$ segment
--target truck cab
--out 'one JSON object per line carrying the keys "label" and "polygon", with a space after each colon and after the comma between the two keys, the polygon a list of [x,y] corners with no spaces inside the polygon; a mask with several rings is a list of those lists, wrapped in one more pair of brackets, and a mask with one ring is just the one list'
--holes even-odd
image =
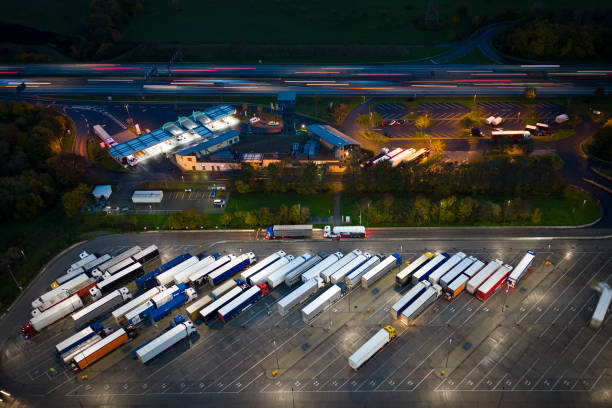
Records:
{"label": "truck cab", "polygon": [[326,225],[324,228],[323,235],[324,238],[328,238],[332,237],[332,232],[331,227],[330,225]]}
{"label": "truck cab", "polygon": [[22,325],[21,330],[22,334],[23,334],[25,339],[28,339],[36,334],[36,332],[32,325],[31,326],[30,322],[27,322]]}

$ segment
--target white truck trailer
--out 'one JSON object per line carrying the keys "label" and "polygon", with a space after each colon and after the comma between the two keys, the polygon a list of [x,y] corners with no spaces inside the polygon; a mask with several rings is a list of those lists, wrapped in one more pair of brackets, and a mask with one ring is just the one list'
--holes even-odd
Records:
{"label": "white truck trailer", "polygon": [[306,301],[309,297],[317,292],[319,288],[324,287],[324,281],[320,277],[316,277],[309,280],[301,285],[296,289],[278,301],[275,306],[278,311],[281,315],[285,315],[294,307]]}
{"label": "white truck trailer", "polygon": [[199,272],[201,270],[214,263],[216,259],[215,257],[211,255],[204,258],[174,275],[173,282],[174,280],[174,284],[185,283],[189,282],[189,277],[194,274]]}
{"label": "white truck trailer", "polygon": [[71,315],[76,329],[79,329],[88,324],[95,319],[109,312],[116,307],[132,297],[132,296],[128,289],[124,287],[114,291]]}
{"label": "white truck trailer", "polygon": [[601,294],[591,319],[590,322],[590,327],[597,329],[601,326],[604,321],[608,308],[612,299],[612,290],[609,285],[605,282],[599,282],[596,288]]}
{"label": "white truck trailer", "polygon": [[428,281],[422,281],[414,286],[396,302],[392,306],[390,312],[393,319],[398,319],[403,311],[428,289],[432,284]]}
{"label": "white truck trailer", "polygon": [[508,278],[508,286],[514,288],[516,285],[528,271],[532,265],[535,257],[535,251],[529,249],[524,256],[514,269],[510,274]]}
{"label": "white truck trailer", "polygon": [[412,274],[424,265],[431,259],[434,258],[434,253],[426,252],[399,272],[396,276],[396,284],[399,286],[403,286],[410,282]]}
{"label": "white truck trailer", "polygon": [[360,249],[356,249],[351,252],[347,254],[340,259],[329,267],[320,273],[320,277],[328,284],[331,280],[331,275],[339,270],[358,256],[362,253]]}
{"label": "white truck trailer", "polygon": [[156,276],[155,278],[158,284],[164,286],[169,284],[173,281],[175,276],[182,271],[195,264],[199,262],[199,259],[195,256],[193,256],[164,272]]}
{"label": "white truck trailer", "polygon": [[279,268],[266,277],[266,281],[269,288],[271,289],[275,288],[279,285],[284,282],[287,275],[307,261],[312,257],[309,253],[304,253],[282,267]]}
{"label": "white truck trailer", "polygon": [[346,276],[358,267],[368,260],[372,255],[366,252],[357,256],[352,260],[332,274],[330,278],[331,283],[335,284],[339,282],[343,282]]}
{"label": "white truck trailer", "polygon": [[192,321],[189,320],[177,325],[153,340],[147,343],[136,350],[136,354],[138,358],[142,363],[146,363],[181,340],[183,340],[196,331]]}
{"label": "white truck trailer", "polygon": [[389,325],[380,330],[350,356],[348,360],[349,366],[356,371],[366,362],[371,358],[388,343],[395,337],[395,329]]}
{"label": "white truck trailer", "polygon": [[132,310],[148,301],[153,297],[165,289],[165,287],[161,286],[156,287],[152,288],[144,293],[133,299],[129,302],[116,309],[112,313],[113,317],[117,323],[121,323],[125,319],[125,315]]}
{"label": "white truck trailer", "polygon": [[230,254],[221,257],[211,264],[204,268],[194,273],[189,276],[189,282],[192,287],[198,287],[209,281],[208,280],[207,276],[214,271],[220,268],[236,258],[234,255]]}
{"label": "white truck trailer", "polygon": [[240,286],[234,288],[199,311],[200,316],[205,320],[217,316],[217,311],[223,306],[241,294],[244,290],[244,288]]}
{"label": "white truck trailer", "polygon": [[94,254],[90,254],[86,252],[84,252],[79,255],[80,259],[75,263],[74,263],[67,269],[66,273],[69,273],[80,269],[85,265],[97,259],[97,256]]}
{"label": "white truck trailer", "polygon": [[302,282],[301,277],[304,273],[312,268],[317,264],[326,256],[324,252],[315,255],[285,276],[285,285],[290,286],[294,285],[295,283]]}
{"label": "white truck trailer", "polygon": [[465,258],[458,264],[440,278],[438,284],[444,289],[446,289],[449,283],[452,281],[471,265],[475,262],[477,262],[476,258],[472,256]]}
{"label": "white truck trailer", "polygon": [[435,284],[429,288],[422,294],[411,304],[403,311],[400,317],[400,321],[407,326],[411,321],[415,319],[428,307],[441,295],[442,289],[439,285]]}
{"label": "white truck trailer", "polygon": [[286,255],[277,261],[271,264],[267,267],[252,275],[248,278],[248,282],[251,286],[255,286],[259,283],[264,283],[266,280],[272,273],[288,264],[295,259],[293,255]]}
{"label": "white truck trailer", "polygon": [[98,265],[92,272],[92,277],[100,278],[109,268],[122,261],[133,256],[141,251],[141,246],[135,246],[121,253],[102,264]]}
{"label": "white truck trailer", "polygon": [[368,271],[361,277],[361,281],[362,287],[366,289],[372,285],[380,279],[387,273],[397,266],[401,263],[401,257],[398,253],[394,253],[383,260],[377,265]]}
{"label": "white truck trailer", "polygon": [[193,321],[200,316],[199,312],[204,308],[213,302],[213,298],[207,295],[206,295],[194,302],[190,305],[186,307],[186,312],[190,319]]}
{"label": "white truck trailer", "polygon": [[313,319],[320,313],[330,307],[332,302],[333,303],[341,297],[342,292],[341,288],[337,285],[333,285],[311,302],[302,309],[302,319],[305,323],[309,323]]}
{"label": "white truck trailer", "polygon": [[240,278],[242,281],[247,282],[248,278],[252,276],[276,262],[284,257],[287,254],[281,250],[270,255],[247,269],[241,273]]}
{"label": "white truck trailer", "polygon": [[429,275],[428,280],[433,284],[437,284],[440,278],[454,267],[467,256],[464,252],[459,252],[451,256],[449,259],[448,259],[434,271]]}
{"label": "white truck trailer", "polygon": [[22,326],[22,331],[26,336],[28,338],[35,333],[40,331],[46,327],[59,320],[71,313],[83,307],[82,299],[77,295],[73,295],[63,300],[42,312],[35,312],[31,319]]}
{"label": "white truck trailer", "polygon": [[471,278],[466,285],[466,289],[470,294],[474,294],[480,285],[486,281],[497,269],[503,265],[503,261],[496,259],[489,263]]}
{"label": "white truck trailer", "polygon": [[365,262],[348,274],[345,278],[345,283],[350,289],[356,285],[360,284],[362,275],[374,267],[379,264],[382,259],[383,255],[381,253],[376,255],[372,256]]}
{"label": "white truck trailer", "polygon": [[305,282],[315,277],[320,277],[320,273],[324,270],[328,268],[343,257],[343,255],[340,251],[335,253],[331,254],[324,259],[319,263],[310,269],[303,273],[301,278],[303,282]]}

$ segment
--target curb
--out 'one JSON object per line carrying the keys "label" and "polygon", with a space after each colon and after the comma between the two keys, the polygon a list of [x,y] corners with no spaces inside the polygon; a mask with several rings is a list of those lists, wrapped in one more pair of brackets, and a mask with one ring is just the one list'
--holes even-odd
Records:
{"label": "curb", "polygon": [[590,168],[593,172],[602,177],[610,181],[612,181],[612,177],[609,176],[605,174],[599,170],[592,166],[590,166]]}

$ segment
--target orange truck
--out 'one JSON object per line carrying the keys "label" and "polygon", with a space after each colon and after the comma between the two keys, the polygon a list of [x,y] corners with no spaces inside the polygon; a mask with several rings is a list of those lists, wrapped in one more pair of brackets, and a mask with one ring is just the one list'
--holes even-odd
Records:
{"label": "orange truck", "polygon": [[129,339],[128,333],[123,329],[119,329],[86,349],[75,355],[72,364],[74,373],[79,372],[127,342]]}

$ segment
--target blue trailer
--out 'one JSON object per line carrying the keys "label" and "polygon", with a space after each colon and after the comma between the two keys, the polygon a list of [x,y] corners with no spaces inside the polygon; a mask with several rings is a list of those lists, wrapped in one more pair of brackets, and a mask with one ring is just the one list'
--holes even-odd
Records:
{"label": "blue trailer", "polygon": [[250,252],[238,257],[209,274],[208,278],[211,285],[215,286],[221,283],[232,276],[241,271],[256,261],[257,259],[254,253]]}
{"label": "blue trailer", "polygon": [[221,320],[226,323],[233,317],[249,306],[257,300],[269,293],[268,286],[264,283],[258,283],[257,286],[254,286],[245,291],[226,305],[219,309],[218,314]]}
{"label": "blue trailer", "polygon": [[190,301],[197,297],[195,290],[193,288],[189,288],[177,296],[176,296],[167,302],[149,311],[150,315],[154,321],[158,321],[164,317],[177,308]]}
{"label": "blue trailer", "polygon": [[412,274],[412,281],[414,285],[423,280],[428,279],[429,275],[441,266],[450,256],[446,253],[440,253],[428,262],[422,267]]}
{"label": "blue trailer", "polygon": [[390,312],[393,319],[397,319],[401,316],[402,312],[426,291],[431,285],[430,281],[424,280],[413,287],[392,306]]}
{"label": "blue trailer", "polygon": [[192,255],[188,253],[180,255],[152,271],[140,277],[135,280],[137,286],[139,290],[147,290],[157,285],[157,282],[155,281],[155,277],[190,258]]}
{"label": "blue trailer", "polygon": [[64,353],[81,344],[89,339],[103,330],[102,323],[96,322],[90,326],[80,331],[72,336],[61,342],[56,345],[56,351],[58,356]]}

